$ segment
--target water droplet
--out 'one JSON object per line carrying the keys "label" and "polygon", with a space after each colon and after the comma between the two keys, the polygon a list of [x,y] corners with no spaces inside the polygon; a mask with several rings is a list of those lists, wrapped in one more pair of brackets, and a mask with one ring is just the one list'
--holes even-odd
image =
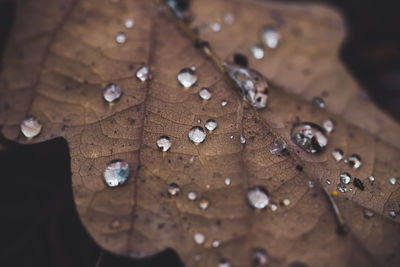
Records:
{"label": "water droplet", "polygon": [[272,211],[276,211],[278,208],[279,207],[275,204],[271,204],[270,207]]}
{"label": "water droplet", "polygon": [[255,59],[259,59],[259,60],[263,58],[264,56],[264,51],[263,47],[262,47],[258,45],[255,45],[251,47],[250,51],[252,55]]}
{"label": "water droplet", "polygon": [[335,127],[335,123],[332,119],[328,119],[323,122],[323,127],[326,131],[328,133],[332,133],[334,131]]}
{"label": "water droplet", "polygon": [[395,185],[397,182],[397,178],[393,177],[389,179],[389,183],[393,185]]}
{"label": "water droplet", "polygon": [[133,18],[130,18],[126,20],[124,24],[127,29],[130,29],[134,27],[135,22]]}
{"label": "water droplet", "polygon": [[312,99],[312,103],[318,107],[322,109],[325,109],[326,105],[323,99],[319,97],[313,97]]}
{"label": "water droplet", "polygon": [[254,108],[258,109],[265,108],[267,104],[268,94],[268,85],[267,81],[261,74],[254,70],[238,65],[228,63],[224,63],[227,73],[240,89],[242,95]]}
{"label": "water droplet", "polygon": [[194,201],[197,197],[197,194],[194,192],[189,192],[187,196],[189,200],[190,200]]}
{"label": "water droplet", "polygon": [[230,185],[231,183],[231,179],[228,177],[227,176],[224,182],[225,182],[225,185]]}
{"label": "water droplet", "polygon": [[204,141],[206,137],[206,133],[202,127],[198,126],[195,126],[191,128],[188,134],[189,140],[195,144],[199,144],[203,142]]}
{"label": "water droplet", "polygon": [[269,201],[269,197],[266,190],[264,188],[260,187],[256,187],[254,188],[249,190],[248,194],[247,195],[249,203],[251,206],[257,209],[262,209],[266,207],[268,205]]}
{"label": "water droplet", "polygon": [[116,37],[116,39],[115,39],[118,44],[122,44],[126,42],[127,39],[127,35],[123,32],[119,32]]}
{"label": "water droplet", "polygon": [[318,125],[313,123],[300,123],[295,125],[294,125],[291,131],[291,138],[293,142],[307,152],[313,154],[317,153],[323,150],[327,144],[328,140],[325,134],[325,130]]}
{"label": "water droplet", "polygon": [[212,246],[215,248],[219,247],[220,245],[220,241],[218,240],[216,240],[212,242]]}
{"label": "water droplet", "polygon": [[371,176],[368,177],[369,180],[372,184],[375,180],[375,177],[371,175]]}
{"label": "water droplet", "polygon": [[235,19],[233,14],[231,13],[226,13],[224,16],[224,22],[229,25],[233,24]]}
{"label": "water droplet", "polygon": [[337,185],[337,189],[339,192],[344,193],[347,191],[346,185],[342,183],[341,183]]}
{"label": "water droplet", "polygon": [[171,141],[169,137],[167,136],[161,136],[157,141],[157,145],[159,149],[160,150],[165,152],[169,150],[171,146]]}
{"label": "water droplet", "polygon": [[194,162],[195,158],[195,156],[191,156],[189,160],[189,163],[193,164],[192,163]]}
{"label": "water droplet", "polygon": [[210,100],[212,95],[211,96],[211,92],[206,88],[202,88],[199,92],[199,96],[204,100]]}
{"label": "water droplet", "polygon": [[281,37],[280,35],[275,28],[269,27],[264,27],[261,32],[260,35],[261,40],[263,44],[270,48],[276,48],[279,44]]}
{"label": "water droplet", "polygon": [[115,229],[120,227],[121,226],[121,222],[118,220],[117,219],[113,220],[110,224],[110,228]]}
{"label": "water droplet", "polygon": [[41,123],[34,117],[29,117],[25,119],[24,119],[20,125],[20,129],[24,136],[28,138],[32,138],[40,134],[42,127]]}
{"label": "water droplet", "polygon": [[212,23],[211,27],[212,31],[216,32],[220,32],[221,30],[221,25],[218,23]]}
{"label": "water droplet", "polygon": [[351,167],[355,169],[356,169],[360,168],[362,164],[361,157],[359,155],[355,154],[354,154],[350,156],[345,160],[345,164],[346,163]]}
{"label": "water droplet", "polygon": [[270,149],[270,153],[274,155],[280,156],[285,152],[287,147],[286,143],[279,140],[280,139],[275,138],[273,145],[274,146]]}
{"label": "water droplet", "polygon": [[282,202],[285,206],[289,206],[291,202],[290,201],[289,199],[284,199]]}
{"label": "water droplet", "polygon": [[168,188],[168,194],[171,196],[175,196],[179,194],[180,193],[180,189],[178,185],[175,183],[171,183]]}
{"label": "water droplet", "polygon": [[106,184],[110,187],[115,187],[124,184],[127,180],[129,176],[130,171],[129,170],[129,165],[127,162],[120,160],[114,160],[107,164],[104,170],[104,179]]}
{"label": "water droplet", "polygon": [[244,136],[242,134],[240,137],[240,142],[243,144],[247,143],[246,142],[246,140]]}
{"label": "water droplet", "polygon": [[341,173],[340,176],[340,182],[344,184],[349,184],[351,180],[351,176],[347,173]]}
{"label": "water droplet", "polygon": [[331,156],[332,154],[333,159],[338,162],[342,160],[343,156],[343,151],[340,149],[335,149],[334,151],[333,149]]}
{"label": "water droplet", "polygon": [[113,83],[111,83],[106,86],[103,91],[103,96],[106,101],[111,103],[119,99],[122,93],[122,92],[121,88],[117,85]]}
{"label": "water droplet", "polygon": [[326,184],[330,185],[331,183],[332,182],[328,179],[326,179],[325,183],[326,181]]}
{"label": "water droplet", "polygon": [[389,215],[393,218],[396,218],[397,217],[397,213],[393,210],[391,211],[389,211]]}
{"label": "water droplet", "polygon": [[265,250],[261,249],[256,249],[253,256],[253,265],[251,266],[257,267],[266,266],[267,262],[267,256]]}
{"label": "water droplet", "polygon": [[144,82],[148,80],[151,76],[149,68],[147,66],[143,66],[139,68],[136,73],[136,77],[141,81]]}
{"label": "water droplet", "polygon": [[198,232],[196,233],[195,233],[193,237],[196,244],[200,245],[204,243],[205,239],[205,238],[204,234]]}
{"label": "water droplet", "polygon": [[228,104],[228,102],[224,100],[221,101],[221,106],[224,107]]}
{"label": "water droplet", "polygon": [[309,188],[313,188],[314,187],[314,183],[310,180],[308,182],[308,186]]}
{"label": "water droplet", "polygon": [[206,129],[211,132],[215,130],[217,127],[217,123],[212,119],[208,119],[205,125],[205,127]]}
{"label": "water droplet", "polygon": [[232,136],[231,134],[230,139],[233,140],[234,138],[233,134]]}
{"label": "water droplet", "polygon": [[373,211],[369,210],[370,209],[365,209],[364,212],[364,217],[366,218],[370,218],[374,216],[374,215]]}
{"label": "water droplet", "polygon": [[195,72],[195,71],[190,68],[184,68],[178,73],[177,77],[178,81],[183,87],[188,88],[192,87],[197,81],[197,76]]}
{"label": "water droplet", "polygon": [[204,210],[206,210],[209,206],[209,201],[205,199],[203,199],[199,201],[199,207]]}
{"label": "water droplet", "polygon": [[223,259],[221,260],[220,261],[218,265],[218,267],[231,267],[231,265],[227,260]]}

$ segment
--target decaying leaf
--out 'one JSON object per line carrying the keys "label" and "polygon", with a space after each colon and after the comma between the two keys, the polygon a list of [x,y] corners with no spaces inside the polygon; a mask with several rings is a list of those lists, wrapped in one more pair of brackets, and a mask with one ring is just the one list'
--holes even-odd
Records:
{"label": "decaying leaf", "polygon": [[[338,60],[337,51],[345,31],[341,18],[330,9],[315,5],[300,5],[250,1],[192,1],[189,9],[177,15],[190,16],[191,22],[179,21],[164,4],[151,1],[71,0],[41,0],[20,2],[15,25],[4,61],[4,68],[0,82],[0,121],[4,137],[23,143],[41,142],[59,136],[65,137],[69,145],[75,202],[83,224],[96,241],[107,250],[132,257],[145,257],[169,248],[176,250],[187,266],[263,266],[264,258],[270,266],[397,266],[400,261],[398,253],[400,238],[399,213],[400,192],[398,183],[394,183],[399,175],[399,125],[381,112],[367,100],[359,96],[363,94]],[[212,55],[230,61],[235,53],[247,55],[251,68],[266,76],[269,85],[267,108],[254,110],[236,93],[237,89],[221,70],[207,55],[207,51],[213,51]],[[324,148],[312,141],[319,152],[310,154],[299,146],[292,129],[305,122],[309,125],[322,125],[329,118],[335,123],[331,133],[316,127],[329,140]],[[263,46],[264,58],[260,60],[253,59],[249,52],[252,45],[260,45],[259,32],[266,26],[277,27],[282,37],[282,44],[273,50]],[[108,187],[103,179],[105,167],[116,159],[129,163],[130,176],[122,186]],[[31,115],[40,121],[39,135],[29,139],[20,130],[20,123]],[[196,144],[187,136],[195,125],[203,129],[210,118],[216,122],[203,140],[200,132],[196,132]],[[356,154],[361,160],[361,168],[355,162],[336,161],[330,154],[334,149],[341,149],[345,158]],[[200,40],[208,41],[213,50],[195,43],[190,27],[197,28]],[[352,184],[346,184],[346,192],[337,192],[337,186],[344,190],[339,178],[342,173],[350,174]],[[315,96],[324,97],[327,109],[321,109],[309,101]],[[144,65],[149,68],[152,77],[137,79],[137,73]],[[203,100],[198,94],[203,87],[211,93],[210,100]],[[344,228],[343,221],[350,230],[344,236],[337,233],[338,225]],[[104,100],[104,87],[114,84],[107,98],[111,103]],[[179,83],[177,76],[183,69],[187,83]]]}

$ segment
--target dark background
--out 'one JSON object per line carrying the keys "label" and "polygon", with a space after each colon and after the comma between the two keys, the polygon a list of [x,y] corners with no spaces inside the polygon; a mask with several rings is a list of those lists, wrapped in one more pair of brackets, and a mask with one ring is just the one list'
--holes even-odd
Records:
{"label": "dark background", "polygon": [[[88,235],[80,222],[74,206],[71,187],[69,154],[66,142],[62,138],[35,145],[24,146],[9,142],[0,137],[0,267],[26,267],[30,266],[53,267],[81,267],[170,266],[182,266],[178,257],[172,250],[148,259],[136,260],[116,256],[101,250]],[[327,0],[312,1],[301,0],[295,2],[321,2],[334,6],[344,14],[349,28],[349,36],[342,48],[341,55],[343,61],[362,86],[367,90],[370,96],[380,107],[400,121],[400,14],[395,1]],[[15,7],[13,3],[2,0],[0,4],[0,57],[1,57],[15,14]]]}

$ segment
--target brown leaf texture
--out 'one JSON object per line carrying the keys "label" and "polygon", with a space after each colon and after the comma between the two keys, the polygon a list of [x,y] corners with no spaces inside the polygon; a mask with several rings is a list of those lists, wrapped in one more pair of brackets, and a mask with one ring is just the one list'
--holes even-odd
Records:
{"label": "brown leaf texture", "polygon": [[[390,211],[399,212],[400,194],[399,184],[389,184],[389,178],[399,176],[398,164],[400,160],[399,125],[362,96],[362,91],[338,60],[338,48],[346,32],[341,17],[329,8],[318,6],[250,1],[192,0],[189,12],[193,20],[189,26],[199,28],[199,37],[208,41],[218,56],[229,61],[234,53],[248,54],[250,66],[274,82],[270,89],[267,108],[255,111],[246,104],[223,74],[199,48],[179,28],[175,19],[166,9],[151,1],[69,0],[41,0],[20,2],[16,22],[5,56],[0,83],[0,121],[3,136],[22,143],[40,142],[61,136],[67,140],[70,150],[73,189],[76,206],[83,224],[97,243],[109,251],[134,257],[148,256],[169,248],[176,250],[186,266],[216,266],[224,260],[235,266],[253,266],[255,253],[260,250],[265,251],[269,266],[287,266],[297,263],[313,266],[399,266],[400,218],[388,216]],[[319,154],[307,154],[291,141],[290,134],[293,123],[300,121],[321,124],[327,118],[334,119],[336,126],[324,151]],[[264,59],[257,61],[250,57],[249,48],[258,41],[258,31],[266,24],[275,24],[283,33],[282,45],[275,50],[267,50]],[[347,172],[361,180],[366,188],[362,191],[356,187],[332,197],[349,229],[348,235],[337,235],[337,217],[327,196],[336,189],[341,172]],[[117,158],[128,162],[131,170],[130,179],[122,186],[110,188],[104,184],[103,171],[107,163]],[[270,202],[278,205],[278,209],[253,210],[247,202],[247,191],[256,186],[263,186],[269,191]],[[218,126],[199,146],[190,142],[187,135],[192,126],[202,126],[210,118],[218,122]],[[20,133],[19,125],[27,115],[36,116],[43,126],[40,136],[28,140]],[[356,170],[331,158],[331,150],[341,148],[345,155],[358,154],[362,159],[362,167]],[[178,84],[176,76],[180,70],[195,65],[199,80],[195,86],[185,89]],[[103,88],[112,81],[123,89],[122,97],[115,103],[106,103],[103,98]],[[286,141],[290,153],[279,156],[269,153],[277,139]],[[141,82],[135,76],[136,70],[143,65],[149,66],[153,75],[151,81]],[[168,152],[159,151],[155,142],[161,136],[168,136],[173,144]],[[311,97],[324,95],[328,110],[322,110],[311,104]],[[212,92],[212,99],[206,102],[199,98],[198,91],[205,86]],[[180,195],[168,197],[168,185],[176,182],[180,188]],[[226,11],[234,14],[235,22],[231,25],[224,25],[222,19]],[[117,44],[114,39],[119,32],[125,32],[128,38],[124,44]],[[217,33],[210,30],[210,23],[221,22],[222,30]],[[125,29],[123,23],[132,16],[136,25],[131,29]],[[201,245],[193,241],[196,233],[204,234],[205,240]],[[210,203],[205,211],[198,206],[203,198]],[[195,192],[198,198],[193,202],[186,197],[189,192]],[[364,219],[364,209],[372,210],[375,215]],[[242,134],[246,139],[245,146],[239,141]],[[373,184],[368,181],[370,174],[376,178]],[[232,180],[229,186],[224,183],[226,176]],[[280,204],[285,199],[291,200],[288,206]],[[308,181],[314,181],[315,187],[308,187]],[[224,107],[220,106],[223,100],[229,103]]]}

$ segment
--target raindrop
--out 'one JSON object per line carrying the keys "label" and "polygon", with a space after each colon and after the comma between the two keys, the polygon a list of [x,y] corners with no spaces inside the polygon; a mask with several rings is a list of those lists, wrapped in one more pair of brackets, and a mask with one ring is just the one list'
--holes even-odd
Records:
{"label": "raindrop", "polygon": [[280,156],[285,152],[287,147],[286,143],[281,141],[277,138],[276,137],[273,144],[273,148],[270,149],[270,153],[274,155]]}
{"label": "raindrop", "polygon": [[350,156],[345,160],[345,164],[346,163],[351,167],[355,169],[356,169],[360,168],[362,164],[361,157],[359,155],[355,154],[354,154]]}
{"label": "raindrop", "polygon": [[351,180],[351,176],[347,173],[341,173],[340,176],[340,182],[343,184],[349,184]]}
{"label": "raindrop", "polygon": [[206,210],[209,206],[209,201],[205,199],[203,199],[199,201],[199,207],[204,210]]}
{"label": "raindrop", "polygon": [[397,217],[397,213],[393,210],[391,211],[389,211],[389,215],[393,218],[396,218]]}
{"label": "raindrop", "polygon": [[119,32],[116,37],[116,39],[115,39],[118,44],[122,44],[126,42],[127,39],[127,35],[123,32]]}
{"label": "raindrop", "polygon": [[374,216],[374,215],[373,211],[369,210],[370,209],[365,209],[364,212],[364,217],[366,218],[370,218]]}
{"label": "raindrop", "polygon": [[20,129],[24,136],[28,138],[32,138],[40,134],[42,127],[41,123],[35,118],[33,117],[29,117],[25,119],[24,119],[20,125]]}
{"label": "raindrop", "polygon": [[134,27],[135,22],[133,18],[130,18],[126,20],[124,24],[127,29],[130,29]]}
{"label": "raindrop", "polygon": [[160,150],[165,152],[169,150],[171,146],[171,141],[169,137],[167,136],[161,136],[157,141],[157,145],[159,149]]}
{"label": "raindrop", "polygon": [[259,59],[259,60],[263,58],[264,56],[264,51],[263,47],[262,47],[258,45],[255,45],[251,47],[250,51],[252,55],[255,59]]}
{"label": "raindrop", "polygon": [[197,194],[194,192],[189,192],[187,196],[189,200],[190,200],[194,201],[197,197]]}
{"label": "raindrop", "polygon": [[189,163],[193,164],[192,163],[194,162],[195,158],[195,156],[191,156],[189,160]]}
{"label": "raindrop", "polygon": [[332,182],[328,179],[326,179],[325,183],[326,181],[326,184],[330,185],[331,183]]}
{"label": "raindrop", "polygon": [[212,31],[216,32],[220,32],[221,30],[221,25],[218,23],[213,23],[211,26]]}
{"label": "raindrop", "polygon": [[110,228],[115,229],[120,227],[121,226],[121,222],[118,220],[117,219],[113,220],[110,224]]}
{"label": "raindrop", "polygon": [[200,95],[201,99],[206,100],[210,100],[212,95],[211,96],[211,92],[206,88],[202,88],[199,92],[199,97]]}
{"label": "raindrop", "polygon": [[106,184],[110,187],[115,187],[124,184],[127,180],[129,176],[129,165],[127,162],[120,160],[114,160],[107,164],[104,170],[104,179]]}
{"label": "raindrop", "polygon": [[230,185],[231,183],[231,179],[228,177],[227,176],[224,182],[225,182],[225,185]]}
{"label": "raindrop", "polygon": [[313,97],[312,99],[312,103],[318,107],[322,109],[325,109],[326,107],[326,105],[323,99],[319,97]]}
{"label": "raindrop", "polygon": [[309,188],[313,188],[314,187],[314,183],[310,180],[308,182],[308,186]]}
{"label": "raindrop", "polygon": [[368,177],[369,180],[372,184],[375,180],[375,177],[371,175],[371,176]]}
{"label": "raindrop", "polygon": [[217,127],[217,123],[212,119],[210,119],[206,121],[205,128],[210,132],[214,131]]}
{"label": "raindrop", "polygon": [[223,259],[221,260],[220,261],[218,265],[218,267],[231,267],[231,265],[227,260]]}
{"label": "raindrop", "polygon": [[220,245],[220,241],[218,240],[216,240],[212,242],[212,246],[215,248],[219,247]]}
{"label": "raindrop", "polygon": [[248,194],[247,195],[249,203],[251,206],[257,209],[262,209],[266,207],[268,205],[269,201],[269,197],[267,192],[264,188],[260,187],[256,187],[254,188],[249,190]]}
{"label": "raindrop", "polygon": [[150,71],[148,67],[147,66],[143,66],[139,68],[136,73],[136,77],[141,81],[143,82],[147,81],[150,77]]}
{"label": "raindrop", "polygon": [[188,134],[189,140],[195,144],[197,144],[196,145],[201,143],[204,141],[206,137],[206,133],[202,127],[198,126],[195,126],[191,128]]}
{"label": "raindrop", "polygon": [[192,87],[197,81],[197,76],[195,72],[196,71],[191,68],[184,68],[178,73],[177,77],[178,81],[183,87],[188,88]]}
{"label": "raindrop", "polygon": [[389,183],[393,185],[395,185],[397,183],[397,179],[394,177],[393,177],[389,179]]}
{"label": "raindrop", "polygon": [[290,201],[289,199],[284,199],[282,202],[285,206],[289,206],[291,202]]}
{"label": "raindrop", "polygon": [[103,92],[103,96],[106,101],[111,103],[119,99],[122,93],[122,92],[121,88],[117,85],[113,83],[109,83],[104,89]]}
{"label": "raindrop", "polygon": [[272,211],[276,211],[278,208],[279,207],[275,204],[271,204],[270,207]]}
{"label": "raindrop", "polygon": [[332,133],[334,131],[335,127],[335,123],[332,119],[328,119],[323,122],[323,127],[326,131],[328,133]]}
{"label": "raindrop", "polygon": [[197,123],[201,123],[201,119],[199,119],[198,118]]}
{"label": "raindrop", "polygon": [[261,249],[256,249],[253,256],[253,265],[251,266],[257,267],[266,266],[267,262],[267,256],[265,250]]}
{"label": "raindrop", "polygon": [[270,48],[276,48],[278,45],[281,38],[280,34],[279,34],[275,28],[269,27],[264,27],[261,32],[260,35],[261,40],[263,44]]}
{"label": "raindrop", "polygon": [[228,63],[224,63],[227,73],[240,89],[242,95],[254,108],[258,109],[265,108],[267,104],[268,92],[268,85],[267,81],[261,74],[254,70],[241,66],[233,64]]}
{"label": "raindrop", "polygon": [[345,185],[342,183],[341,183],[337,185],[337,190],[342,193],[345,193],[347,190],[346,185]]}
{"label": "raindrop", "polygon": [[233,134],[232,136],[231,134],[230,139],[233,140],[234,138]]}
{"label": "raindrop", "polygon": [[247,143],[246,142],[246,140],[244,136],[242,134],[240,137],[240,142],[243,144]]}
{"label": "raindrop", "polygon": [[228,102],[224,100],[221,101],[221,106],[224,107],[228,104]]}
{"label": "raindrop", "polygon": [[168,188],[168,194],[171,196],[176,196],[180,193],[180,189],[178,185],[175,183],[171,183]]}
{"label": "raindrop", "polygon": [[317,153],[323,150],[327,144],[328,140],[325,134],[325,130],[318,125],[313,123],[307,123],[301,123],[294,125],[291,131],[291,138],[293,142],[307,152],[313,154]]}
{"label": "raindrop", "polygon": [[230,25],[234,23],[234,19],[235,19],[232,13],[226,13],[224,16],[224,21],[225,23]]}
{"label": "raindrop", "polygon": [[331,154],[334,160],[338,162],[342,160],[343,158],[343,151],[340,149],[336,149],[334,150],[333,150]]}
{"label": "raindrop", "polygon": [[204,243],[205,239],[205,238],[204,234],[198,232],[196,233],[195,233],[193,237],[196,244],[200,245]]}

